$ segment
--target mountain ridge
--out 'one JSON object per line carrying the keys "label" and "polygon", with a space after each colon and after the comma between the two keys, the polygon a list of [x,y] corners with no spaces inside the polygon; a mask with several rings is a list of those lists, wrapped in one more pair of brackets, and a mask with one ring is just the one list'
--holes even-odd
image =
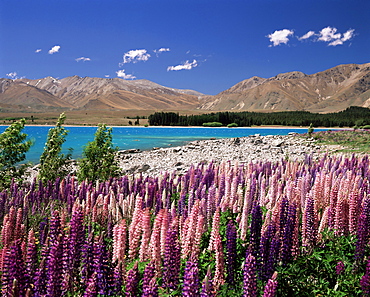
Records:
{"label": "mountain ridge", "polygon": [[300,71],[281,73],[269,78],[263,78],[256,76],[246,79],[215,95],[206,95],[193,90],[169,88],[145,79],[128,81],[120,78],[107,78],[71,76],[59,79],[50,76],[40,79],[0,79],[0,109],[5,110],[34,110],[41,111],[45,109],[108,110],[190,110],[206,112],[230,110],[231,111],[270,111],[303,110],[314,112],[332,112],[343,110],[352,105],[366,107],[370,107],[370,63],[364,64],[344,64],[316,73],[308,75]]}
{"label": "mountain ridge", "polygon": [[305,110],[315,112],[329,112],[342,110],[352,105],[367,107],[370,106],[370,63],[364,64],[346,64],[337,66],[314,74],[308,75],[299,71],[295,71],[279,74],[270,78],[253,77],[240,82],[228,89],[214,96],[204,96],[198,109],[204,110],[213,111],[231,110],[238,111],[273,111],[296,110]]}

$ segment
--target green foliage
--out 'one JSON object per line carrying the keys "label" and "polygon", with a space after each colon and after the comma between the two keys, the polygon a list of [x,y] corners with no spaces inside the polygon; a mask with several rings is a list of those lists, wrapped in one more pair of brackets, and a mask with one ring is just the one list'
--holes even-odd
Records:
{"label": "green foliage", "polygon": [[[356,274],[353,270],[355,246],[355,240],[348,236],[335,236],[333,231],[323,233],[323,241],[321,245],[314,248],[311,253],[301,255],[286,267],[279,267],[278,272],[278,296],[361,296],[361,289],[359,283],[361,278],[366,268],[362,267]],[[339,274],[336,273],[336,266],[341,260],[344,265],[344,270]]]}
{"label": "green foliage", "polygon": [[370,141],[370,131],[352,130],[341,130],[339,131],[324,131],[316,132],[314,137],[319,143],[331,145],[340,145],[345,148],[341,151],[361,152],[370,153],[370,149],[369,145]]}
{"label": "green foliage", "polygon": [[230,123],[232,124],[228,124],[227,127],[230,128],[234,127],[238,127],[238,124],[236,123]]}
{"label": "green foliage", "polygon": [[363,129],[370,129],[370,125],[366,125],[361,128]]}
{"label": "green foliage", "polygon": [[0,169],[1,173],[0,180],[0,190],[8,186],[13,178],[19,181],[21,181],[26,168],[26,165],[17,166],[17,163],[24,161],[26,157],[26,153],[34,142],[30,140],[26,140],[27,134],[20,132],[23,130],[25,123],[25,119],[22,119],[16,122],[15,122],[5,129],[5,130],[0,136]]}
{"label": "green foliage", "polygon": [[205,127],[221,127],[222,125],[222,123],[218,122],[209,122],[201,124]]}
{"label": "green foliage", "polygon": [[63,112],[59,117],[59,118],[55,127],[48,130],[48,134],[43,153],[40,157],[40,165],[39,178],[43,181],[55,181],[58,177],[62,178],[66,176],[70,171],[69,162],[70,164],[72,148],[69,149],[69,153],[65,154],[61,153],[63,144],[66,140],[68,132],[63,126],[66,116]]}
{"label": "green foliage", "polygon": [[103,181],[107,180],[112,177],[120,176],[120,170],[118,166],[118,162],[116,159],[116,153],[118,148],[112,148],[112,128],[107,128],[105,124],[100,124],[95,134],[95,137],[93,141],[88,143],[84,148],[83,153],[83,158],[79,162],[78,179],[81,181],[86,179],[90,181]]}

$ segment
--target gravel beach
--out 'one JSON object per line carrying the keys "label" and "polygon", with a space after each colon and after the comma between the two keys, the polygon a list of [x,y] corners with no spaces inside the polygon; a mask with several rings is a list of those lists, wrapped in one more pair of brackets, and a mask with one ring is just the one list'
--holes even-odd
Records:
{"label": "gravel beach", "polygon": [[124,174],[129,174],[141,172],[151,175],[155,175],[164,171],[175,172],[179,174],[185,173],[192,164],[197,164],[202,162],[207,163],[211,161],[218,163],[222,161],[237,161],[240,163],[245,163],[261,161],[270,161],[274,162],[284,159],[303,161],[306,155],[311,155],[313,159],[318,159],[327,153],[335,153],[341,146],[326,146],[317,144],[313,138],[303,138],[292,133],[291,135],[279,136],[281,135],[261,136],[258,134],[246,137],[223,139],[204,140],[191,142],[183,146],[163,148],[157,148],[147,151],[141,151],[133,149],[119,152],[120,166],[123,170]]}

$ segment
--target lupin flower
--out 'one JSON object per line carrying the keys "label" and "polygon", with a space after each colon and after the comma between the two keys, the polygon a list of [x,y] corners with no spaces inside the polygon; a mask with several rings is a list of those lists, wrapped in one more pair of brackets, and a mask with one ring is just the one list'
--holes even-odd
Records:
{"label": "lupin flower", "polygon": [[345,270],[345,266],[343,262],[344,261],[339,261],[336,266],[336,274],[338,275],[343,274],[341,273]]}
{"label": "lupin flower", "polygon": [[206,276],[205,277],[202,283],[202,287],[200,296],[203,297],[213,297],[216,295],[214,291],[213,284],[213,282],[211,278],[211,272],[210,267],[208,267]]}
{"label": "lupin flower", "polygon": [[97,289],[97,280],[96,273],[93,273],[89,280],[87,284],[87,287],[84,293],[83,297],[94,297],[98,296]]}
{"label": "lupin flower", "polygon": [[141,223],[142,233],[141,243],[139,251],[139,258],[141,262],[147,261],[149,257],[148,253],[149,249],[149,243],[151,231],[150,225],[151,227],[151,223],[150,221],[151,217],[149,208],[146,208],[142,213]]}
{"label": "lupin flower", "polygon": [[270,278],[265,286],[263,296],[261,297],[275,297],[276,295],[276,291],[278,284],[277,279],[276,281],[277,276],[277,272],[275,272],[271,278]]}
{"label": "lupin flower", "polygon": [[181,252],[178,240],[178,234],[176,230],[169,230],[167,234],[165,249],[163,264],[163,286],[171,290],[176,290],[179,284],[180,260],[181,256]]}
{"label": "lupin flower", "polygon": [[226,260],[227,276],[226,280],[229,285],[234,285],[235,281],[235,276],[236,256],[237,258],[236,249],[236,245],[237,231],[235,226],[232,220],[230,220],[227,226],[226,231]]}
{"label": "lupin flower", "polygon": [[123,220],[118,224],[116,224],[113,228],[113,245],[112,262],[118,261],[119,262],[123,262],[125,257],[126,241],[126,235],[127,229],[125,220]]}
{"label": "lupin flower", "polygon": [[26,259],[26,266],[27,274],[30,279],[34,279],[37,266],[37,251],[36,240],[33,229],[31,229],[28,234],[27,250]]}
{"label": "lupin flower", "polygon": [[243,296],[248,297],[257,297],[257,288],[256,261],[255,257],[250,253],[249,253],[246,258],[244,265],[243,272]]}
{"label": "lupin flower", "polygon": [[303,224],[304,224],[302,235],[302,243],[304,247],[309,250],[310,249],[316,244],[317,236],[317,225],[315,212],[314,207],[314,201],[311,197],[307,197],[306,201],[306,205],[305,207]]}
{"label": "lupin flower", "polygon": [[368,259],[365,273],[362,277],[360,281],[360,283],[362,291],[364,297],[366,296],[370,296],[370,259],[369,261]]}
{"label": "lupin flower", "polygon": [[187,261],[184,274],[183,288],[182,295],[188,297],[199,296],[199,277],[198,275],[199,271],[196,262],[195,263],[192,259],[188,261]]}
{"label": "lupin flower", "polygon": [[119,261],[114,269],[113,276],[113,294],[117,296],[120,296],[122,292],[123,282],[123,263]]}
{"label": "lupin flower", "polygon": [[257,257],[259,250],[260,241],[262,224],[262,213],[261,208],[258,204],[253,207],[252,212],[252,218],[250,230],[250,252],[255,256],[253,257]]}
{"label": "lupin flower", "polygon": [[63,238],[60,233],[58,237],[51,245],[50,250],[46,264],[47,274],[47,285],[46,294],[49,296],[61,296],[62,276],[62,264],[63,258],[62,260],[63,253],[62,242]]}
{"label": "lupin flower", "polygon": [[97,280],[97,290],[99,294],[106,295],[111,293],[112,279],[112,273],[110,265],[109,265],[107,249],[103,240],[103,236],[99,237],[101,238],[96,238],[93,247],[93,270],[96,274]]}
{"label": "lupin flower", "polygon": [[367,197],[364,201],[363,208],[362,212],[359,218],[359,222],[357,232],[357,237],[355,255],[355,259],[356,265],[357,265],[362,262],[365,254],[365,248],[368,242],[369,228],[370,222],[370,199],[368,198]]}
{"label": "lupin flower", "polygon": [[132,297],[137,296],[138,291],[139,279],[138,263],[136,262],[133,268],[128,271],[126,281],[126,296],[128,297]]}
{"label": "lupin flower", "polygon": [[[18,240],[10,247],[5,256],[2,273],[2,288],[3,296],[14,296],[12,292],[16,289],[22,296],[27,286],[26,280],[24,274],[25,268],[23,260],[22,253],[19,240]],[[17,288],[13,288],[14,280],[16,280],[15,284]]]}
{"label": "lupin flower", "polygon": [[143,280],[142,297],[153,297],[158,295],[158,287],[156,284],[156,279],[155,275],[156,275],[155,263],[152,259],[152,261],[148,263],[144,271],[143,278]]}

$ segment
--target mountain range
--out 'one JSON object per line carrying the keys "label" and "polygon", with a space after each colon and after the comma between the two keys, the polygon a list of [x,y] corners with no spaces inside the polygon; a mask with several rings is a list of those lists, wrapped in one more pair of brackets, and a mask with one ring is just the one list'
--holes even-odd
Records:
{"label": "mountain range", "polygon": [[34,80],[22,78],[14,80],[4,78],[0,79],[0,107],[2,111],[26,111],[69,110],[77,109],[84,110],[180,110],[217,111],[229,110],[236,111],[275,111],[304,110],[314,112],[333,112],[343,110],[350,106],[370,107],[370,63],[366,64],[351,64],[341,65],[315,74],[307,75],[302,72],[296,71],[279,74],[270,78],[253,77],[242,81],[228,89],[214,96],[203,94],[193,90],[185,90],[166,87],[147,80],[125,80],[118,78],[97,78],[73,76],[60,79],[50,77]]}

